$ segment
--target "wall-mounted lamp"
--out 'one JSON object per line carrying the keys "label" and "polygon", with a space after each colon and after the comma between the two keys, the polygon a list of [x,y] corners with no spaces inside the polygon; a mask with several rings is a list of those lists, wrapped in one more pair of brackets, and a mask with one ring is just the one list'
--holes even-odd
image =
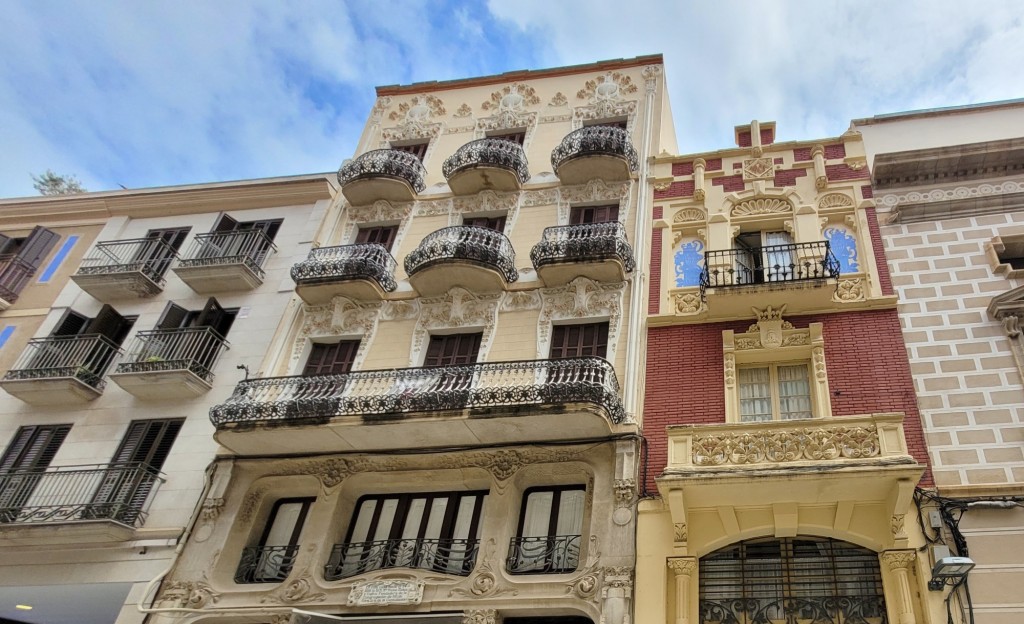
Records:
{"label": "wall-mounted lamp", "polygon": [[933,567],[932,572],[932,578],[928,583],[928,589],[932,591],[940,591],[947,583],[954,584],[963,580],[967,575],[969,571],[975,567],[975,563],[970,558],[962,557],[947,556],[938,560]]}

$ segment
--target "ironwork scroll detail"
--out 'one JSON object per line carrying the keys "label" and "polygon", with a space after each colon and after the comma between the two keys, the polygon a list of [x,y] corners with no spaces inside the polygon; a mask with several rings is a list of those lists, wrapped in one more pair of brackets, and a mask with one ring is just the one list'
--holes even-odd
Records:
{"label": "ironwork scroll detail", "polygon": [[469,142],[461,147],[443,163],[442,171],[446,179],[450,179],[452,175],[464,169],[479,166],[489,166],[507,169],[515,173],[520,183],[525,184],[530,178],[527,158],[523,149],[518,143],[500,138],[483,138]]}
{"label": "ironwork scroll detail", "polygon": [[339,183],[343,186],[356,180],[373,178],[382,176],[396,178],[406,181],[418,194],[426,189],[424,180],[426,172],[421,162],[414,154],[404,151],[388,149],[380,149],[363,153],[341,167],[338,173]]}
{"label": "ironwork scroll detail", "polygon": [[534,246],[530,255],[535,268],[553,264],[576,262],[601,261],[617,258],[621,261],[626,272],[630,273],[635,270],[635,261],[632,248],[627,242],[624,225],[617,222],[548,227],[544,230],[541,242]]}
{"label": "ironwork scroll detail", "polygon": [[291,277],[297,283],[303,285],[361,279],[374,281],[386,292],[392,292],[398,287],[393,275],[397,265],[395,260],[383,245],[370,243],[317,248],[310,251],[307,259],[294,265],[291,270]]}
{"label": "ironwork scroll detail", "polygon": [[423,269],[436,264],[455,260],[472,262],[500,271],[508,283],[515,282],[518,278],[518,272],[515,266],[515,253],[509,239],[500,232],[483,227],[462,225],[444,228],[427,235],[415,250],[405,257],[404,266],[407,274],[411,275]]}
{"label": "ironwork scroll detail", "polygon": [[630,140],[628,131],[618,127],[599,125],[581,127],[568,134],[552,152],[551,157],[551,164],[555,171],[565,162],[574,158],[591,155],[603,155],[618,156],[626,160],[631,171],[636,171],[639,166],[639,157]]}

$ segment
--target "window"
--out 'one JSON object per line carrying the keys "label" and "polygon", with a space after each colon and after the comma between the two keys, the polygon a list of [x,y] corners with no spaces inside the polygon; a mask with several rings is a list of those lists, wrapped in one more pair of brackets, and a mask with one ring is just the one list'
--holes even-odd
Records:
{"label": "window", "polygon": [[771,365],[758,367],[743,367],[738,370],[740,418],[741,422],[752,422],[776,420],[793,420],[813,417],[811,391],[807,363]]}
{"label": "window", "polygon": [[247,221],[238,221],[226,214],[221,214],[211,233],[219,235],[207,239],[198,257],[249,257],[260,267],[273,247],[273,242],[284,219],[278,219]]}
{"label": "window", "polygon": [[511,540],[508,562],[508,572],[515,574],[540,573],[564,573],[574,571],[578,567],[585,500],[585,487],[581,485],[535,488],[526,490],[520,518],[517,536]]}
{"label": "window", "polygon": [[93,319],[71,309],[67,310],[52,332],[50,338],[34,345],[30,343],[29,348],[35,348],[35,352],[30,356],[24,370],[36,370],[42,376],[71,376],[88,385],[98,387],[106,371],[137,317],[123,317],[109,305],[104,305]]}
{"label": "window", "polygon": [[597,323],[572,325],[557,325],[552,328],[552,335],[550,359],[559,359],[590,356],[607,357],[608,322]]}
{"label": "window", "polygon": [[612,205],[589,206],[572,206],[570,214],[570,225],[576,225],[596,223],[612,223],[618,220],[619,204],[610,204]]}
{"label": "window", "polygon": [[479,227],[485,228],[499,232],[503,232],[506,222],[506,216],[500,216],[496,217],[466,217],[463,222],[463,225]]}
{"label": "window", "polygon": [[429,140],[419,142],[401,145],[391,145],[391,149],[410,153],[416,156],[421,162],[425,159],[425,155],[429,145]]}
{"label": "window", "polygon": [[505,131],[500,133],[490,134],[488,138],[497,138],[515,143],[521,146],[524,145],[526,129],[521,130]]}
{"label": "window", "polygon": [[360,227],[358,231],[355,244],[365,244],[374,243],[382,245],[390,252],[397,233],[397,226],[382,226],[378,227]]}
{"label": "window", "polygon": [[628,118],[621,118],[619,119],[608,119],[585,122],[583,126],[603,126],[619,128],[623,130],[627,130]]}
{"label": "window", "polygon": [[237,315],[238,309],[224,309],[215,298],[210,298],[201,310],[188,310],[174,303],[168,303],[154,331],[146,334],[144,345],[136,356],[136,362],[150,363],[157,368],[164,366],[161,362],[172,362],[187,368],[201,377],[207,378],[221,351],[228,333]]}
{"label": "window", "polygon": [[314,498],[291,498],[277,501],[274,506],[257,546],[246,548],[235,576],[235,583],[262,583],[279,582],[285,580],[291,570],[299,550],[301,531]]}
{"label": "window", "polygon": [[424,364],[425,367],[438,367],[467,365],[476,363],[478,354],[482,339],[482,333],[467,334],[431,335]]}
{"label": "window", "polygon": [[0,297],[9,303],[13,303],[61,236],[43,226],[36,226],[28,236],[23,238],[10,238],[0,233]]}
{"label": "window", "polygon": [[487,495],[486,491],[382,495],[361,497],[352,517],[345,542],[335,547],[328,568],[330,578],[343,578],[379,569],[401,567],[426,569],[449,574],[468,575],[472,568],[478,547],[482,505]]}
{"label": "window", "polygon": [[71,425],[52,425],[48,426],[28,426],[20,427],[0,460],[0,523],[13,522],[19,518],[22,506],[28,502],[41,479],[70,430]]}
{"label": "window", "polygon": [[735,284],[748,284],[790,280],[795,279],[796,262],[794,258],[793,239],[789,233],[784,231],[772,232],[767,231],[740,233],[734,240],[734,260],[736,275]]}
{"label": "window", "polygon": [[142,245],[131,263],[142,263],[141,269],[137,269],[156,281],[163,276],[185,239],[191,227],[175,228],[149,230],[145,238],[152,241]]}
{"label": "window", "polygon": [[359,340],[346,340],[333,343],[314,343],[302,373],[303,376],[332,375],[348,373],[351,369],[360,344]]}

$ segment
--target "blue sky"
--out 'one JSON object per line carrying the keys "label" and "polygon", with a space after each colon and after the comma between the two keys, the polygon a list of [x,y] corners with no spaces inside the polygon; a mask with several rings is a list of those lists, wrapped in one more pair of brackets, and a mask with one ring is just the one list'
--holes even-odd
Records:
{"label": "blue sky", "polygon": [[4,3],[5,37],[0,38],[0,197],[34,195],[29,174],[49,169],[78,176],[91,191],[330,171],[350,156],[374,98],[373,86],[455,78],[657,53],[664,54],[680,152],[689,153],[729,146],[733,126],[754,119],[778,121],[779,140],[833,136],[845,130],[851,119],[890,112],[1024,97],[1024,2],[911,1],[667,2],[592,0],[387,1],[241,0],[153,2],[42,1]]}

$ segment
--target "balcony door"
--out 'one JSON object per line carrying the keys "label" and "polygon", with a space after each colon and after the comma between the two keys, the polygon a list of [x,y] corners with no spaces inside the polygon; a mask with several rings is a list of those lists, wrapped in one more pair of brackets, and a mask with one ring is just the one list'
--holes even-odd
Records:
{"label": "balcony door", "polygon": [[570,225],[582,225],[600,223],[612,223],[618,221],[618,212],[619,208],[618,204],[610,204],[612,205],[590,206],[575,206],[571,208],[570,215]]}
{"label": "balcony door", "polygon": [[146,236],[147,242],[140,248],[132,262],[141,264],[140,271],[155,282],[159,282],[179,250],[191,227],[148,230]]}
{"label": "balcony door", "polygon": [[[478,353],[482,340],[482,333],[437,335],[431,337],[423,367],[432,368],[469,367],[477,362]],[[440,399],[439,408],[457,408],[463,406],[472,387],[474,375],[472,371],[465,369],[461,371],[456,370],[441,372],[428,392],[435,394]]]}
{"label": "balcony door", "polygon": [[[217,257],[221,258],[244,257],[251,258],[258,266],[262,266],[263,261],[271,250],[272,243],[284,219],[245,221],[238,221],[226,214],[222,214],[213,228],[212,233],[219,236],[210,237],[209,244],[202,252],[204,257]],[[247,236],[247,232],[255,233]],[[256,234],[261,232],[262,236]]]}
{"label": "balcony door", "polygon": [[[201,376],[207,376],[222,348],[228,333],[237,315],[238,309],[224,309],[216,299],[211,297],[201,310],[188,310],[172,302],[167,305],[155,328],[159,333],[150,337],[143,353],[139,355],[140,361],[187,361],[197,363],[201,369]],[[208,328],[211,332],[179,332],[173,331],[188,328],[200,329]]]}
{"label": "balcony door", "polygon": [[11,238],[0,234],[0,296],[16,297],[39,267],[49,252],[60,238],[58,234],[41,226],[36,226],[26,238]]}
{"label": "balcony door", "polygon": [[29,501],[54,457],[70,430],[71,425],[50,425],[46,426],[26,426],[19,428],[14,438],[0,459],[0,523],[16,522],[22,513],[22,507]]}
{"label": "balcony door", "polygon": [[792,279],[794,260],[792,245],[794,240],[788,232],[781,231],[743,232],[734,239],[734,273],[732,285],[741,285],[780,281],[786,281]]}
{"label": "balcony door", "polygon": [[377,227],[359,227],[355,242],[357,244],[378,244],[384,247],[390,252],[397,233],[397,226],[381,226]]}
{"label": "balcony door", "polygon": [[73,377],[95,388],[99,384],[112,360],[134,323],[136,317],[126,317],[119,314],[112,306],[105,304],[93,319],[71,309],[67,310],[51,334],[51,339],[42,342],[25,368],[39,371],[39,376],[59,377],[64,376]]}
{"label": "balcony door", "polygon": [[361,341],[355,340],[345,340],[332,343],[314,343],[302,373],[303,376],[338,375],[350,372]]}

